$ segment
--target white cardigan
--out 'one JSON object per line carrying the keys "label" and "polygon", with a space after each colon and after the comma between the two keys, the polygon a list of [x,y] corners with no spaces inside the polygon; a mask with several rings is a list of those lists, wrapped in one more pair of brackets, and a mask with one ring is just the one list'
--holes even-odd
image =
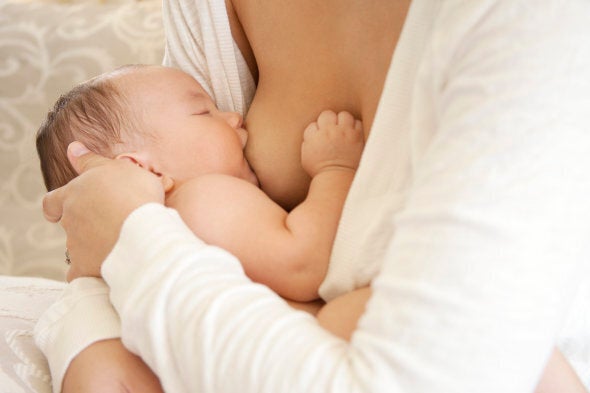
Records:
{"label": "white cardigan", "polygon": [[[466,392],[532,392],[568,315],[587,310],[587,301],[575,304],[575,291],[588,283],[590,267],[590,202],[590,118],[585,114],[590,105],[590,3],[583,0],[508,1],[490,0],[452,1],[414,0],[392,62],[371,134],[344,210],[323,294],[327,299],[372,280],[373,295],[350,344],[326,334],[309,315],[293,311],[264,286],[251,283],[244,275],[238,261],[224,251],[202,244],[183,224],[174,211],[152,203],[138,209],[126,220],[117,245],[103,266],[103,274],[111,290],[111,300],[121,316],[123,341],[158,373],[167,392],[281,392],[285,391]],[[40,323],[37,338],[49,359],[62,338],[57,318]]]}

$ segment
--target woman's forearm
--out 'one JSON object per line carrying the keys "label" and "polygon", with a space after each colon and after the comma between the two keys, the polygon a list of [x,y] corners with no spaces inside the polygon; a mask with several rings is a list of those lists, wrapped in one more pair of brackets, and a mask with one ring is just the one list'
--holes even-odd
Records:
{"label": "woman's forearm", "polygon": [[35,342],[47,358],[52,377],[53,390],[57,392],[61,391],[63,378],[73,359],[95,342],[120,337],[121,331],[119,317],[109,301],[109,289],[102,279],[85,277],[74,281],[67,286],[61,298],[46,311],[39,320],[35,328]]}

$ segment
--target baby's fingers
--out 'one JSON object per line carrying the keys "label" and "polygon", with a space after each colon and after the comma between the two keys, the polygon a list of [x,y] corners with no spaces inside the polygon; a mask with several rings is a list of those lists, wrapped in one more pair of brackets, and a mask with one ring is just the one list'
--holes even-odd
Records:
{"label": "baby's fingers", "polygon": [[353,115],[348,112],[344,111],[340,111],[337,116],[338,120],[337,120],[339,125],[350,126],[351,128],[354,127],[355,123],[355,119]]}
{"label": "baby's fingers", "polygon": [[333,111],[329,110],[325,110],[320,113],[317,120],[317,123],[320,129],[321,128],[328,127],[328,126],[338,124],[338,115]]}
{"label": "baby's fingers", "polygon": [[313,134],[317,132],[319,128],[317,123],[315,122],[313,122],[309,124],[304,131],[304,140],[307,139],[311,138]]}
{"label": "baby's fingers", "polygon": [[355,120],[354,127],[355,130],[359,132],[361,132],[363,131],[362,122],[359,120]]}

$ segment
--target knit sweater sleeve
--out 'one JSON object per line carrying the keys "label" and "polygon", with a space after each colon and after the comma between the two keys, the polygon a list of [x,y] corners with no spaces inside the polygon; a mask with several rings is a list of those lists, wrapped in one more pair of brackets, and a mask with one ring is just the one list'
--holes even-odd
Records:
{"label": "knit sweater sleeve", "polygon": [[109,301],[109,288],[102,279],[94,278],[80,278],[71,282],[65,289],[62,295],[41,317],[35,327],[35,342],[47,358],[52,378],[53,392],[60,392],[65,374],[72,360],[81,352],[90,345],[98,341],[114,338],[119,338],[121,334],[119,317]]}
{"label": "knit sweater sleeve", "polygon": [[[383,218],[394,222],[395,233],[390,239],[378,274],[372,283],[373,294],[350,342],[341,341],[322,330],[311,316],[294,311],[267,288],[249,281],[236,258],[224,251],[204,244],[188,230],[174,211],[152,203],[139,208],[127,218],[117,244],[103,266],[103,276],[111,288],[111,300],[121,316],[124,343],[144,358],[160,377],[166,390],[176,392],[459,392],[533,392],[590,257],[587,237],[590,232],[590,208],[586,199],[590,191],[590,134],[585,108],[590,106],[590,51],[588,46],[587,1],[547,1],[542,8],[525,1],[448,1],[439,12],[432,37],[421,65],[410,115],[412,175],[407,187],[403,209]],[[368,144],[379,143],[379,136],[391,128],[390,101],[397,92],[391,69]],[[352,186],[359,187],[372,180],[368,174]],[[436,2],[414,0],[422,5]]]}

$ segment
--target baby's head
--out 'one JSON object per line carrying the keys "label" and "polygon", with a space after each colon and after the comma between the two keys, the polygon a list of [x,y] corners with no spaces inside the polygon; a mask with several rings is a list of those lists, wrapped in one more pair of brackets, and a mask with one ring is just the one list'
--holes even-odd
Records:
{"label": "baby's head", "polygon": [[120,68],[112,72],[98,76],[77,86],[59,98],[39,129],[36,138],[36,146],[40,159],[42,172],[45,184],[49,191],[64,185],[78,175],[69,162],[66,154],[68,145],[75,140],[82,142],[92,151],[110,158],[116,157],[116,145],[122,143],[125,136],[143,129],[139,124],[141,120],[131,105],[128,98],[117,82],[117,78],[126,73],[133,72],[143,67],[142,65],[128,65]]}
{"label": "baby's head", "polygon": [[77,176],[67,157],[67,146],[74,141],[79,141],[92,151],[107,157],[127,159],[159,176],[165,176],[173,180],[176,185],[202,174],[217,173],[240,177],[257,185],[256,179],[243,155],[243,150],[247,137],[246,131],[242,128],[242,118],[238,113],[220,111],[199,83],[186,73],[172,68],[157,66],[132,65],[123,67],[85,82],[59,98],[37,133],[37,148],[46,187],[49,191],[62,186]]}

